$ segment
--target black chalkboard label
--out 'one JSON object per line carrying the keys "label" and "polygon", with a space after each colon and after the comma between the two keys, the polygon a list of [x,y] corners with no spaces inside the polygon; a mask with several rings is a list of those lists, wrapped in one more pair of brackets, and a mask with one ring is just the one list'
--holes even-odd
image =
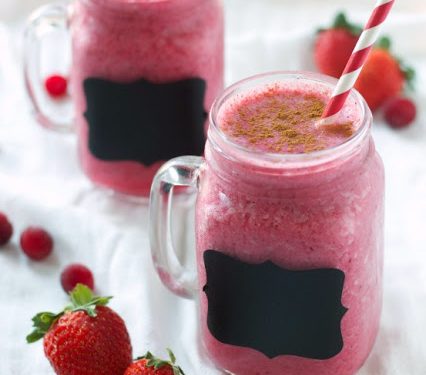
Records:
{"label": "black chalkboard label", "polygon": [[226,344],[254,349],[271,358],[283,355],[292,355],[306,358],[323,360],[331,358],[341,352],[343,345],[341,329],[341,321],[347,310],[341,303],[345,274],[339,269],[319,269],[299,271],[286,270],[270,262],[259,264],[251,264],[245,263],[214,250],[207,250],[204,254],[207,282],[204,288],[208,301],[207,325],[212,335],[219,341]]}
{"label": "black chalkboard label", "polygon": [[87,109],[85,113],[89,128],[89,150],[96,158],[106,161],[137,161],[148,166],[158,161],[165,161],[177,156],[186,155],[202,155],[205,143],[204,124],[207,116],[204,106],[206,84],[204,80],[197,78],[187,79],[179,81],[159,84],[150,82],[144,79],[129,83],[119,83],[97,78],[88,78],[83,83],[87,104]]}

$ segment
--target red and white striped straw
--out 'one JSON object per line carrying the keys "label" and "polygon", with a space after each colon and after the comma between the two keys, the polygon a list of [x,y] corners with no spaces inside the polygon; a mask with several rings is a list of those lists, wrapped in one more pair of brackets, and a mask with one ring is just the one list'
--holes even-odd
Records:
{"label": "red and white striped straw", "polygon": [[338,113],[343,107],[345,102],[356,82],[360,74],[370,52],[379,35],[380,29],[396,0],[378,0],[372,14],[359,39],[357,44],[347,64],[327,106],[322,116],[322,119],[326,119]]}

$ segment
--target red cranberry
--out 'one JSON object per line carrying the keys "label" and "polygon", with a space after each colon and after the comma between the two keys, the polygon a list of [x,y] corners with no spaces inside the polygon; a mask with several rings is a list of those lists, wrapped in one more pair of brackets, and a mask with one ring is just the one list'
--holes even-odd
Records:
{"label": "red cranberry", "polygon": [[72,291],[77,284],[83,284],[93,290],[94,288],[94,280],[92,272],[85,266],[81,264],[71,264],[64,269],[61,274],[61,284],[65,292],[70,293],[68,292]]}
{"label": "red cranberry", "polygon": [[45,87],[47,92],[50,96],[55,98],[59,98],[65,95],[67,91],[67,89],[68,83],[66,78],[60,75],[53,75],[48,77],[45,81]]}
{"label": "red cranberry", "polygon": [[20,239],[20,243],[23,250],[26,255],[30,258],[34,260],[41,260],[45,258],[52,252],[53,246],[53,240],[49,233],[44,230],[40,228],[34,227],[28,227],[22,234]]}
{"label": "red cranberry", "polygon": [[12,236],[13,232],[13,228],[6,215],[0,212],[0,246],[2,246],[8,243]]}
{"label": "red cranberry", "polygon": [[385,105],[384,110],[384,116],[386,121],[391,127],[396,128],[403,128],[408,126],[415,120],[417,112],[415,103],[410,99],[401,97],[397,97],[392,99]]}

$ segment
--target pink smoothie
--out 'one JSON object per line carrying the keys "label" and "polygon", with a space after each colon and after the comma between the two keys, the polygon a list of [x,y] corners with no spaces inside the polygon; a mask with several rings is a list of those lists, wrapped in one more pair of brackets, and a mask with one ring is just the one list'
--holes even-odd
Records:
{"label": "pink smoothie", "polygon": [[78,0],[75,4],[71,21],[73,45],[72,89],[75,102],[76,119],[79,137],[79,154],[84,171],[96,184],[107,187],[122,193],[140,196],[148,196],[153,176],[163,162],[161,160],[149,166],[134,161],[107,161],[96,158],[88,149],[88,125],[84,115],[87,105],[83,89],[83,81],[89,77],[100,78],[116,82],[127,83],[142,79],[155,83],[161,83],[199,77],[206,81],[205,109],[208,110],[223,85],[223,15],[221,2],[217,0]]}
{"label": "pink smoothie", "polygon": [[212,334],[207,326],[208,301],[204,293],[200,293],[201,304],[202,340],[209,356],[218,367],[237,375],[353,375],[363,364],[370,352],[377,334],[381,309],[383,246],[383,202],[384,176],[382,163],[366,128],[369,124],[362,105],[355,96],[351,97],[344,109],[329,128],[316,126],[331,88],[309,81],[295,84],[264,86],[260,89],[250,89],[228,99],[214,116],[216,124],[212,126],[206,148],[206,167],[200,176],[200,192],[196,210],[198,267],[201,291],[206,282],[206,273],[202,254],[210,248],[252,265],[269,261],[288,270],[309,270],[321,268],[336,268],[346,273],[341,303],[348,309],[341,322],[341,329],[344,343],[342,351],[330,359],[322,360],[286,355],[269,358],[259,351],[246,347],[234,346],[220,342]]}

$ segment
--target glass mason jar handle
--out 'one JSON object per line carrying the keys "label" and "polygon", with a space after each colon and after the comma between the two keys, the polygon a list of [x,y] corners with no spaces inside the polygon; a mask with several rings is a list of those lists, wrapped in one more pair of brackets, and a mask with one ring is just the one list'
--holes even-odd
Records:
{"label": "glass mason jar handle", "polygon": [[[59,30],[68,30],[69,8],[69,1],[65,2],[50,4],[42,7],[35,11],[30,18],[26,26],[24,37],[24,62],[24,74],[26,89],[34,109],[36,117],[41,125],[50,129],[60,131],[68,131],[72,130],[72,126],[71,121],[67,122],[56,121],[43,110],[40,101],[40,94],[36,94],[40,91],[42,79],[40,70],[41,56],[41,42],[45,36]],[[71,115],[64,117],[71,118]]]}
{"label": "glass mason jar handle", "polygon": [[171,291],[180,296],[187,298],[192,298],[195,296],[196,286],[195,280],[188,277],[191,273],[183,266],[179,260],[173,244],[171,222],[171,210],[175,187],[182,186],[192,187],[196,188],[198,184],[198,178],[200,170],[204,162],[204,158],[193,156],[184,156],[173,159],[168,162],[159,170],[154,179],[151,190],[150,207],[150,239],[153,262],[162,281]]}

